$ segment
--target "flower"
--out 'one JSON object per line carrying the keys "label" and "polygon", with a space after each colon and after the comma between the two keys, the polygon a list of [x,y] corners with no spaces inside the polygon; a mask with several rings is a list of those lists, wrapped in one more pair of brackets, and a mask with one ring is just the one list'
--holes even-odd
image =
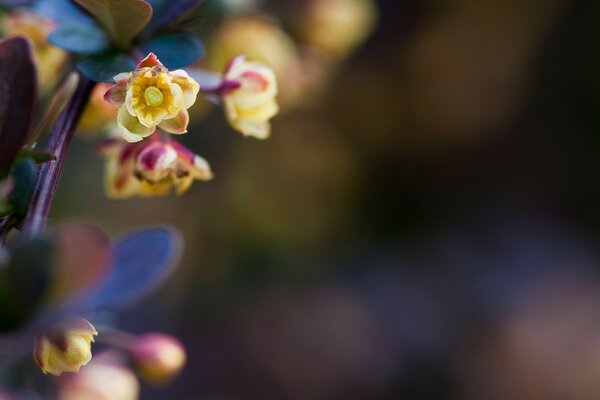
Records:
{"label": "flower", "polygon": [[104,95],[106,92],[112,85],[105,83],[98,83],[94,88],[80,119],[78,127],[78,132],[90,137],[102,133],[115,119],[117,115],[117,110],[110,104],[104,101]]}
{"label": "flower", "polygon": [[1,26],[3,34],[7,37],[16,36],[24,36],[28,38],[32,44],[34,60],[37,66],[36,70],[39,84],[42,89],[47,89],[54,83],[63,69],[68,57],[67,53],[61,49],[50,45],[47,40],[48,34],[56,28],[54,22],[25,9],[19,9],[4,15],[1,20]]}
{"label": "flower", "polygon": [[116,83],[105,93],[105,100],[120,107],[118,111],[117,121],[124,139],[129,142],[137,142],[153,134],[157,127],[169,133],[178,134],[186,133],[189,120],[187,109],[193,105],[200,88],[198,84],[183,70],[170,71],[161,64],[154,54],[150,53],[146,58],[139,63],[136,70],[132,72],[119,74],[114,78]]}
{"label": "flower", "polygon": [[81,366],[85,366],[92,358],[91,348],[91,344],[98,333],[92,324],[88,321],[82,318],[78,318],[54,327],[49,333],[36,337],[34,343],[34,360],[44,374],[49,374],[58,376],[65,372],[79,372]]}
{"label": "flower", "polygon": [[248,62],[244,56],[238,56],[233,59],[226,68],[223,79],[221,94],[227,118],[232,127],[237,130],[245,136],[252,136],[259,139],[267,139],[270,134],[270,119],[278,113],[279,108],[275,98],[278,90],[275,75],[269,67],[259,62]]}
{"label": "flower", "polygon": [[136,400],[139,396],[140,386],[138,381],[133,373],[128,368],[124,367],[116,355],[110,352],[107,352],[95,358],[93,362],[78,374],[69,375],[60,379],[59,383],[57,396],[58,400]]}
{"label": "flower", "polygon": [[132,359],[137,372],[143,379],[149,383],[159,385],[165,384],[179,373],[185,364],[186,360],[186,354],[182,344],[175,338],[171,336],[159,333],[150,333],[138,337],[133,344],[130,350]]}
{"label": "flower", "polygon": [[341,60],[349,56],[371,33],[375,26],[377,18],[377,9],[373,0],[310,0],[298,3],[298,17],[296,21],[298,35],[304,43],[321,51],[336,60]]}
{"label": "flower", "polygon": [[113,138],[106,141],[100,148],[100,153],[104,155],[106,160],[105,179],[105,187],[107,195],[114,198],[125,198],[135,196],[155,196],[169,194],[173,186],[178,194],[182,194],[188,190],[194,180],[201,180],[206,181],[212,179],[212,173],[209,165],[205,160],[174,140],[160,141],[157,135],[150,139],[139,143],[128,143],[122,140]]}

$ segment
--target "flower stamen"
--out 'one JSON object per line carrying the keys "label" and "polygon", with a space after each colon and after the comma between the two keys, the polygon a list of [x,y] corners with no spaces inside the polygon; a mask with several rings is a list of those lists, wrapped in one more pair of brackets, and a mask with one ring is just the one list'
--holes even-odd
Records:
{"label": "flower stamen", "polygon": [[149,106],[153,107],[157,107],[163,104],[163,95],[160,89],[155,86],[150,86],[145,89],[144,96],[145,103]]}

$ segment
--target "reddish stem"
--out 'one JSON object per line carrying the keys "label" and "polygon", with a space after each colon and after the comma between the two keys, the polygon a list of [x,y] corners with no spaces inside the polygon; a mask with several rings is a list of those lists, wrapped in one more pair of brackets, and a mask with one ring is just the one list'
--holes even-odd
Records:
{"label": "reddish stem", "polygon": [[33,236],[42,230],[46,225],[51,205],[55,195],[69,145],[72,139],[80,117],[86,105],[95,83],[84,76],[80,74],[78,85],[72,97],[59,116],[49,140],[47,151],[54,156],[54,160],[44,163],[40,168],[35,189],[30,202],[27,213],[22,225],[22,230]]}

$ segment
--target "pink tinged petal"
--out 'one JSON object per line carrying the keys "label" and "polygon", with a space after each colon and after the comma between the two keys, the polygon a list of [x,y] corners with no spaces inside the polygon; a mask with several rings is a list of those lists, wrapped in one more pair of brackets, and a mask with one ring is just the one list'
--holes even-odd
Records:
{"label": "pink tinged petal", "polygon": [[159,66],[162,68],[164,68],[163,64],[160,62],[154,53],[150,53],[137,65],[137,69],[145,68],[147,67],[151,68],[152,67]]}
{"label": "pink tinged petal", "polygon": [[192,164],[196,155],[189,149],[178,142],[174,140],[169,140],[168,143],[177,153],[179,158],[188,163]]}
{"label": "pink tinged petal", "polygon": [[172,81],[180,86],[183,92],[183,100],[182,107],[186,109],[190,108],[195,102],[198,94],[200,90],[200,85],[193,79],[188,75],[186,71],[180,69],[180,70],[171,71]]}
{"label": "pink tinged petal", "polygon": [[157,126],[161,129],[169,133],[174,134],[183,134],[187,132],[187,127],[189,123],[189,115],[187,109],[181,109],[179,113],[175,118],[167,119],[164,120]]}
{"label": "pink tinged petal", "polygon": [[209,164],[206,160],[196,154],[194,157],[192,170],[191,171],[191,175],[196,179],[206,181],[213,179],[213,174]]}
{"label": "pink tinged petal", "polygon": [[245,136],[263,140],[268,138],[270,135],[270,123],[263,121],[253,121],[241,119],[237,121],[233,127]]}
{"label": "pink tinged petal", "polygon": [[238,55],[229,61],[229,62],[226,66],[224,71],[224,75],[226,79],[230,79],[232,74],[234,74],[239,67],[241,67],[246,61],[246,56],[244,55]]}
{"label": "pink tinged petal", "polygon": [[131,143],[138,142],[151,135],[155,132],[155,127],[147,127],[141,124],[138,119],[129,113],[126,107],[121,106],[118,113],[117,120],[122,136],[126,141]]}
{"label": "pink tinged petal", "polygon": [[132,74],[131,72],[126,72],[118,74],[113,78],[116,83],[119,83],[123,81],[128,81]]}
{"label": "pink tinged petal", "polygon": [[110,87],[104,95],[104,100],[112,104],[117,106],[121,106],[125,102],[127,91],[127,81],[122,81],[118,82],[114,85]]}

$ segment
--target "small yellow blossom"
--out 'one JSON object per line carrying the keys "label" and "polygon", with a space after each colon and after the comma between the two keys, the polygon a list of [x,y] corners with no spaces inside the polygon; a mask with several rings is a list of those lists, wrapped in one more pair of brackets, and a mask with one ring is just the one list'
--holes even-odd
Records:
{"label": "small yellow blossom", "polygon": [[38,84],[43,89],[47,89],[54,83],[65,66],[68,56],[66,52],[59,48],[50,45],[47,40],[48,35],[56,28],[54,22],[25,9],[18,9],[4,15],[1,20],[1,26],[4,37],[19,36],[24,36],[28,38],[32,44],[34,60],[37,66]]}
{"label": "small yellow blossom", "polygon": [[97,136],[104,131],[113,123],[117,115],[117,109],[105,101],[103,97],[105,93],[112,85],[105,83],[98,83],[94,88],[91,94],[87,105],[80,119],[78,127],[78,132],[89,137]]}
{"label": "small yellow blossom", "polygon": [[90,322],[82,318],[78,318],[53,329],[51,333],[38,336],[35,338],[34,349],[34,360],[44,374],[49,374],[58,376],[65,372],[79,372],[81,366],[85,366],[92,358],[91,348],[91,344],[98,333]]}
{"label": "small yellow blossom", "polygon": [[223,79],[223,87],[221,94],[227,118],[232,127],[245,136],[252,136],[259,139],[267,139],[270,135],[270,119],[278,113],[279,107],[276,101],[276,96],[278,91],[275,75],[271,69],[262,63],[246,61],[245,56],[238,56],[232,60],[226,69]]}
{"label": "small yellow blossom", "polygon": [[134,196],[140,196],[144,197],[166,195],[174,188],[177,194],[182,194],[188,190],[194,180],[201,180],[206,181],[212,179],[212,173],[209,165],[205,160],[180,144],[173,140],[160,141],[156,135],[148,140],[137,143],[128,143],[119,139],[110,139],[105,142],[100,151],[106,159],[105,178],[105,189],[108,196],[114,198],[126,198]]}
{"label": "small yellow blossom", "polygon": [[118,111],[117,121],[124,139],[129,142],[137,142],[153,134],[157,127],[172,134],[182,134],[186,132],[189,120],[188,109],[194,104],[199,90],[199,85],[184,70],[168,71],[151,52],[137,67],[134,72],[118,74],[115,78],[115,84],[105,93],[105,99],[109,102],[120,107]]}

